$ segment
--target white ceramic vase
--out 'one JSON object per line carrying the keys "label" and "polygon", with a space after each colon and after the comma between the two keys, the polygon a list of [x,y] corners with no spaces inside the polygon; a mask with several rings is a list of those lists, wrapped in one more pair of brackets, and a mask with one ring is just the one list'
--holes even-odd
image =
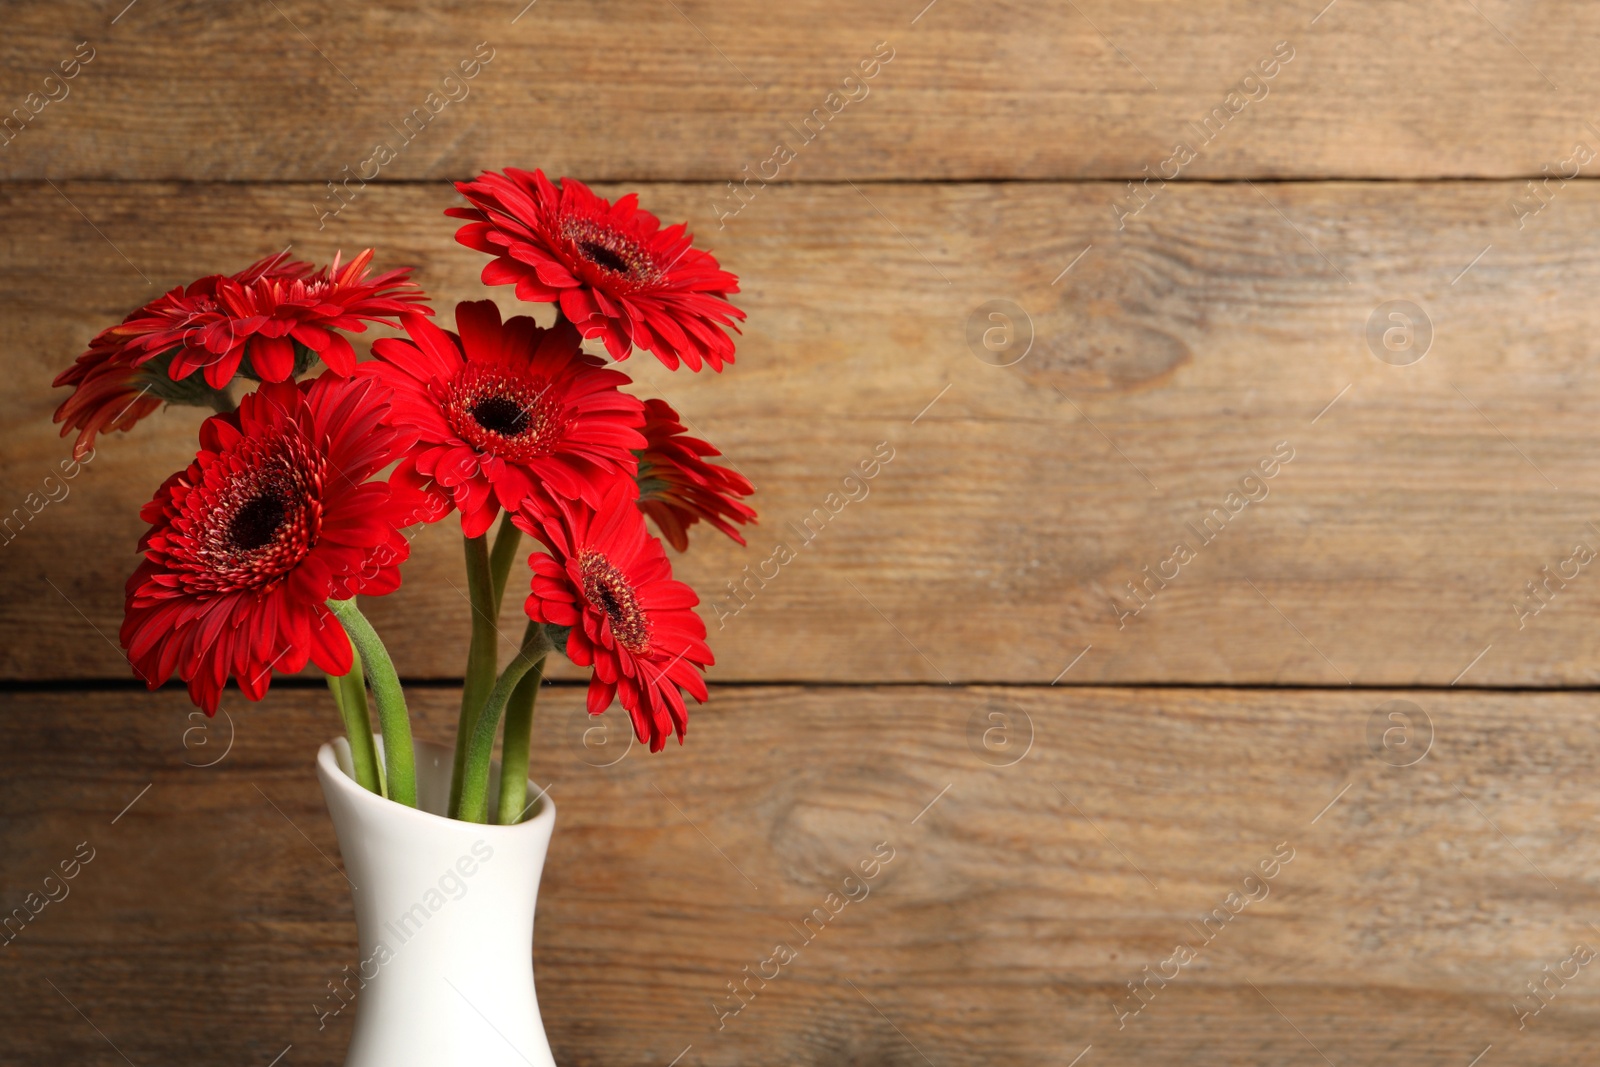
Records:
{"label": "white ceramic vase", "polygon": [[[353,1067],[555,1067],[536,1000],[532,960],[532,939],[538,886],[555,819],[554,804],[545,795],[525,822],[507,826],[471,824],[445,818],[453,753],[441,746],[420,742],[415,745],[419,808],[407,808],[364,790],[354,781],[347,740],[340,738],[319,748],[317,769],[352,887],[360,950],[359,961],[340,973],[326,999],[327,1008],[355,1012],[354,1030],[345,1065]],[[498,795],[498,764],[490,782],[490,797]],[[530,782],[529,798],[539,792]]]}

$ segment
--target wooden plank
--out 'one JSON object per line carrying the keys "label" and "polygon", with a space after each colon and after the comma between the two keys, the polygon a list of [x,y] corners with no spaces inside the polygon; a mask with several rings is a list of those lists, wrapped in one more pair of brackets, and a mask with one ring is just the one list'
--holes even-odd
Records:
{"label": "wooden plank", "polygon": [[[536,963],[549,1032],[560,1063],[597,1064],[682,1063],[1067,1063],[1092,1043],[1088,1063],[1464,1065],[1491,1044],[1496,1064],[1582,1063],[1600,1008],[1591,966],[1550,991],[1549,1003],[1520,1030],[1513,1006],[1580,944],[1595,948],[1594,752],[1600,751],[1600,702],[1594,694],[893,687],[727,687],[693,721],[688,745],[659,756],[584,747],[580,690],[549,686],[540,705],[536,773],[558,802],[560,823],[540,899]],[[96,851],[64,900],[49,905],[0,952],[0,1027],[17,1062],[122,1063],[108,1041],[135,1063],[265,1063],[292,1043],[294,1064],[340,1063],[352,1013],[319,1030],[315,1005],[356,952],[346,885],[332,861],[337,848],[311,768],[313,749],[336,729],[325,692],[279,689],[259,708],[232,703],[206,734],[193,734],[182,694],[8,693],[0,719],[0,831],[6,856],[0,900],[12,908],[84,840]],[[722,1026],[713,1007],[783,941],[799,955]],[[1417,702],[1411,745],[1432,744],[1417,762],[1397,740],[1368,747],[1390,699]],[[1199,953],[1134,1016],[1127,984],[1161,967],[1181,942]],[[413,688],[420,736],[447,736],[455,693]],[[894,857],[848,906],[825,903],[881,841]],[[840,909],[809,945],[793,929],[815,907]]]}
{"label": "wooden plank", "polygon": [[[1262,0],[1216,8],[1161,0],[1051,5],[910,0],[865,11],[839,0],[680,2],[567,0],[316,5],[300,1],[193,11],[183,5],[73,1],[10,10],[0,64],[0,111],[23,108],[0,158],[0,177],[341,181],[388,143],[396,158],[367,165],[368,180],[432,179],[512,162],[600,180],[735,180],[762,170],[778,179],[1140,178],[1186,141],[1199,152],[1185,177],[1544,177],[1579,140],[1600,147],[1591,118],[1596,87],[1586,46],[1600,31],[1600,10],[1576,0],[1528,6],[1503,0],[1453,7]],[[881,43],[892,60],[870,79],[851,82]],[[50,76],[82,46],[93,58],[69,80]],[[1273,67],[1278,42],[1291,61]]]}
{"label": "wooden plank", "polygon": [[[644,357],[626,363],[644,392],[666,395],[756,483],[763,520],[748,549],[701,537],[677,566],[704,596],[721,680],[986,681],[1592,685],[1600,670],[1588,621],[1600,593],[1572,548],[1600,549],[1593,330],[1600,269],[1585,236],[1600,225],[1600,192],[1573,186],[1519,231],[1504,209],[1512,185],[1328,184],[1172,186],[1119,232],[1107,221],[1112,185],[977,185],[790,188],[711,242],[744,281],[749,320],[737,364],[724,375],[670,375]],[[378,243],[385,263],[414,263],[440,304],[481,295],[478,255],[452,244],[438,185],[375,189],[322,236],[305,224],[314,190],[304,186],[69,185],[0,187],[0,359],[9,384],[0,397],[0,514],[23,504],[66,452],[48,418],[59,397],[48,383],[98,329],[162,287],[290,245],[309,258]],[[141,502],[191,455],[198,412],[178,408],[106,443],[62,503],[49,505],[0,550],[0,673],[9,678],[127,677],[114,642]],[[447,528],[420,535],[403,590],[372,607],[408,676],[459,677],[467,627],[459,549]],[[1431,352],[1409,367],[1378,361],[1363,333],[1389,299],[1418,300],[1432,318]],[[976,359],[966,334],[989,299],[1012,300],[1030,314],[1036,340],[1020,363],[1000,368]],[[882,441],[896,457],[807,543],[795,535]],[[1194,532],[1283,441],[1295,458],[1249,490],[1259,496],[1205,544]],[[703,186],[669,184],[644,190],[663,214],[712,232]],[[1170,563],[1179,538],[1196,553],[1135,617],[1128,584]],[[739,599],[727,590],[772,557],[782,539],[799,557]],[[517,595],[509,596],[503,630],[516,634]]]}

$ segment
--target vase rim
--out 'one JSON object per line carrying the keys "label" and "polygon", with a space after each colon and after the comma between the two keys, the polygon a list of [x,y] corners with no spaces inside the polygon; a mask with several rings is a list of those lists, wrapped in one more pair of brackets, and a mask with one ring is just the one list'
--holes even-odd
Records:
{"label": "vase rim", "polygon": [[[510,838],[518,835],[531,836],[549,832],[545,824],[553,824],[556,812],[553,797],[530,780],[531,791],[539,794],[536,811],[531,817],[511,825],[469,822],[397,803],[364,788],[346,773],[338,759],[336,742],[346,740],[342,735],[320,745],[315,761],[323,771],[324,784],[329,784],[349,796],[355,804],[367,807],[376,814],[380,812],[387,817],[416,820],[419,831],[442,824],[454,827],[470,827],[497,838]],[[444,753],[448,759],[451,750],[432,742],[414,739],[414,750],[431,749]],[[381,735],[376,740],[381,754]]]}

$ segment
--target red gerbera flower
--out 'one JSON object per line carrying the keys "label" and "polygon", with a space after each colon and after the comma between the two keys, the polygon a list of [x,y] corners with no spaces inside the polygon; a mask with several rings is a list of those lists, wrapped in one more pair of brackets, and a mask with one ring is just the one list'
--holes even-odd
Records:
{"label": "red gerbera flower", "polygon": [[474,207],[447,209],[447,215],[472,220],[456,232],[459,243],[496,257],[481,272],[485,284],[514,284],[520,300],[556,303],[586,338],[600,337],[613,358],[625,359],[634,345],[652,352],[671,370],[682,362],[698,372],[704,362],[716,370],[734,361],[734,340],[724,331],[746,316],[725,298],[739,291],[737,276],[722,270],[714,256],[695,248],[682,223],[662,230],[658,217],[637,207],[637,195],[629,194],[613,205],[570,177],[553,184],[541,173],[508,168],[504,175],[492,172],[456,186]]}
{"label": "red gerbera flower", "polygon": [[594,666],[586,704],[591,715],[601,714],[617,696],[630,714],[637,737],[658,752],[671,732],[683,740],[688,715],[680,688],[701,703],[708,697],[701,671],[715,661],[705,641],[706,627],[693,609],[699,599],[689,586],[671,578],[671,566],[659,542],[647,533],[630,484],[614,484],[597,510],[563,501],[544,515],[527,508],[517,515],[518,524],[541,541],[550,553],[536,552],[529,558],[534,577],[525,612],[535,621],[570,628],[565,652],[579,666]]}
{"label": "red gerbera flower", "polygon": [[127,583],[126,615],[120,638],[136,674],[153,690],[175,673],[187,682],[191,698],[210,715],[215,712],[230,673],[247,698],[257,701],[266,693],[273,669],[296,672],[310,659],[328,673],[345,675],[352,667],[352,647],[324,601],[389,592],[399,586],[398,563],[408,555],[408,542],[398,531],[410,502],[386,483],[368,480],[401,455],[409,436],[389,424],[388,397],[377,382],[342,380],[327,371],[314,382],[267,384],[244,398],[237,412],[210,417],[201,428],[199,455],[188,468],[170,477],[140,514],[152,526],[139,543],[145,557]]}
{"label": "red gerbera flower", "polygon": [[[162,401],[200,405],[210,403],[211,390],[197,383],[174,385],[169,376],[170,358],[155,358],[145,351],[143,322],[167,321],[184,326],[194,308],[215,304],[216,287],[223,275],[211,275],[161,296],[128,314],[121,324],[102,330],[73,364],[54,379],[54,387],[73,386],[74,392],[56,410],[53,421],[64,424],[60,435],[80,431],[74,446],[75,459],[92,450],[96,434],[113,430],[127,431],[161,405]],[[297,278],[313,270],[309,264],[287,261],[282,254],[259,261],[235,277],[242,279]]]}
{"label": "red gerbera flower", "polygon": [[648,443],[638,457],[638,508],[651,518],[673,548],[681,552],[687,549],[687,528],[703,518],[742,546],[746,542],[732,524],[755,523],[756,511],[734,498],[752,495],[754,488],[741,474],[704,461],[722,454],[709,443],[687,435],[677,413],[662,399],[645,400],[646,419],[644,434]]}
{"label": "red gerbera flower", "polygon": [[382,339],[372,346],[378,359],[361,365],[359,373],[380,378],[395,391],[395,417],[420,435],[415,449],[394,477],[427,493],[436,503],[432,518],[447,513],[452,504],[461,511],[463,533],[470,538],[484,534],[502,507],[515,511],[540,485],[559,496],[598,503],[604,486],[616,480],[630,481],[636,469],[635,449],[644,448],[642,403],[617,387],[630,379],[581,350],[581,340],[570,322],[541,330],[530,317],[516,316],[502,323],[499,310],[490,300],[456,305],[458,334],[448,333],[421,316],[404,316],[403,324],[412,341]]}
{"label": "red gerbera flower", "polygon": [[211,388],[226,387],[248,357],[248,376],[277,383],[303,372],[313,355],[342,377],[354,373],[356,358],[351,342],[337,331],[364,332],[367,321],[395,326],[394,316],[404,313],[431,314],[420,287],[408,279],[409,267],[367,277],[373,250],[367,249],[342,268],[337,254],[332,265],[314,272],[308,263],[286,261],[286,252],[262,261],[233,276],[210,276],[171,291],[107,333],[125,343],[136,367],[172,352],[169,376],[179,381],[199,370]]}

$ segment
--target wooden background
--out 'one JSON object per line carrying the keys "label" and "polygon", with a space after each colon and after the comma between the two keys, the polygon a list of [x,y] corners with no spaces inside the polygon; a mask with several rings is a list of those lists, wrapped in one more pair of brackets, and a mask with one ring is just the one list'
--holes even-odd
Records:
{"label": "wooden background", "polygon": [[[308,260],[376,245],[380,265],[412,264],[439,306],[478,296],[479,255],[453,244],[448,181],[509,163],[577,176],[684,221],[743,279],[748,328],[726,374],[670,375],[644,357],[625,364],[647,394],[666,396],[759,487],[750,549],[701,538],[677,567],[701,592],[718,662],[685,746],[652,757],[585,720],[573,670],[557,673],[542,702],[536,765],[563,813],[540,902],[535,964],[557,1059],[570,1064],[1576,1064],[1595,1046],[1600,972],[1528,990],[1599,939],[1596,582],[1584,567],[1533,613],[1526,587],[1600,539],[1596,322],[1600,77],[1591,59],[1600,9],[1575,2],[901,2],[612,0],[374,5],[116,0],[5,5],[0,110],[21,106],[84,41],[94,56],[0,152],[0,513],[21,505],[63,456],[49,383],[98,329],[170,286],[288,246]],[[9,1063],[339,1064],[351,1013],[319,1029],[315,1005],[356,952],[351,911],[311,760],[337,723],[315,679],[279,681],[267,700],[200,724],[180,693],[137,690],[114,642],[143,499],[190,455],[199,412],[177,408],[104,442],[82,475],[0,550],[0,911],[15,907],[85,840],[96,858],[0,955],[0,1060]],[[468,619],[458,546],[443,528],[419,536],[403,590],[371,608],[412,686],[421,735],[447,739]],[[883,875],[750,1004],[719,1029],[715,1003],[882,841],[896,850]],[[476,48],[488,65],[351,203],[319,229],[329,190]],[[1282,441],[1294,459],[1135,616],[1127,590]],[[736,615],[726,586],[771,553],[883,441],[895,451],[880,475]],[[1136,1016],[1129,991],[1280,846],[1295,859]],[[735,216],[727,184],[757,167],[883,41],[894,59]],[[1138,214],[1132,190],[1282,41],[1294,57]],[[1375,359],[1368,321],[1394,299],[1424,310],[1432,344],[1406,366]],[[968,342],[991,300],[1021,308],[1016,348],[985,362]],[[1410,701],[1409,734],[1384,732],[1393,700]]]}

